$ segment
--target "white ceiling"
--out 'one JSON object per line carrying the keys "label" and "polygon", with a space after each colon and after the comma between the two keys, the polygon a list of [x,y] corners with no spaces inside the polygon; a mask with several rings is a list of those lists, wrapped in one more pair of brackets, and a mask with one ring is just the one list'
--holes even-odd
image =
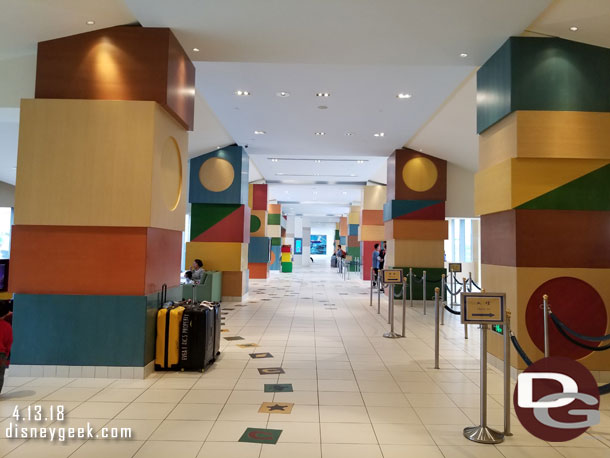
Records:
{"label": "white ceiling", "polygon": [[135,17],[145,26],[167,26],[172,28],[186,49],[199,48],[200,53],[190,56],[196,60],[209,61],[376,65],[463,65],[458,54],[465,51],[470,54],[469,65],[481,63],[511,35],[521,33],[549,4],[550,0],[309,0],[232,0],[212,1],[190,0],[125,0]]}

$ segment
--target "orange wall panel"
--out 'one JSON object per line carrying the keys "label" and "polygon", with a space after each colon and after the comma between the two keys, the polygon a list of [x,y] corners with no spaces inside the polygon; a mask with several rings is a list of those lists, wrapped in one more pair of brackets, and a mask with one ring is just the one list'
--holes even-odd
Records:
{"label": "orange wall panel", "polygon": [[179,285],[181,232],[152,228],[57,226],[18,225],[13,227],[10,286],[14,293],[37,294],[121,295],[146,295],[158,291],[165,282],[169,287]]}

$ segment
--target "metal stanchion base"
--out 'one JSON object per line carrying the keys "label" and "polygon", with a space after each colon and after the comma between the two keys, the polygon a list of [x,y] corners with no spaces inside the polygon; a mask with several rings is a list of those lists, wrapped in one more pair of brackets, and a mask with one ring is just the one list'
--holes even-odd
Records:
{"label": "metal stanchion base", "polygon": [[401,335],[391,331],[390,331],[383,334],[383,337],[388,338],[398,338],[402,337]]}
{"label": "metal stanchion base", "polygon": [[470,427],[464,428],[463,433],[464,437],[474,442],[488,444],[495,444],[500,443],[504,441],[504,434],[498,431],[492,429],[488,427],[480,426],[474,426]]}

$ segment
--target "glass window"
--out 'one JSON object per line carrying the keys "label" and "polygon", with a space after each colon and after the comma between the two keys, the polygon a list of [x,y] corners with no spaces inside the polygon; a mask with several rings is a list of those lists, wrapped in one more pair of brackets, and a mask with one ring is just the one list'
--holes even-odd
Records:
{"label": "glass window", "polygon": [[8,259],[10,254],[10,240],[12,220],[12,208],[8,207],[0,207],[0,259]]}

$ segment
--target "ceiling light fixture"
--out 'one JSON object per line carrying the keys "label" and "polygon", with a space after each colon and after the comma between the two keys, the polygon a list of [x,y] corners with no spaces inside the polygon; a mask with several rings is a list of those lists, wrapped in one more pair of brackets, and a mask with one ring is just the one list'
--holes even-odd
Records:
{"label": "ceiling light fixture", "polygon": [[195,47],[192,49],[194,52],[198,52],[201,50],[199,48]]}
{"label": "ceiling light fixture", "polygon": [[86,23],[88,25],[94,25],[95,23],[95,21],[93,20],[87,20]]}
{"label": "ceiling light fixture", "polygon": [[321,160],[317,159],[313,161],[316,163],[321,163]]}
{"label": "ceiling light fixture", "polygon": [[356,177],[356,174],[350,174],[350,177]]}
{"label": "ceiling light fixture", "polygon": [[577,26],[572,26],[568,29],[570,29],[570,31],[575,32],[579,30]]}
{"label": "ceiling light fixture", "polygon": [[460,53],[460,57],[463,58],[469,57],[468,56],[468,54],[466,53]]}
{"label": "ceiling light fixture", "polygon": [[352,136],[355,134],[352,132],[346,132],[345,135],[348,136]]}
{"label": "ceiling light fixture", "polygon": [[236,92],[235,90],[235,95],[240,96],[248,96],[252,94],[248,91],[241,90],[237,90]]}
{"label": "ceiling light fixture", "polygon": [[330,93],[326,92],[320,92],[316,93],[316,96],[319,97],[329,97],[330,95]]}
{"label": "ceiling light fixture", "polygon": [[276,93],[276,95],[279,97],[286,97],[290,96],[290,93],[285,91],[281,91]]}
{"label": "ceiling light fixture", "polygon": [[325,132],[315,132],[316,137],[317,136],[321,136],[325,135]]}
{"label": "ceiling light fixture", "polygon": [[399,93],[398,95],[397,93],[397,98],[400,99],[408,99],[412,97],[412,95],[408,93]]}
{"label": "ceiling light fixture", "polygon": [[261,130],[255,130],[254,133],[256,135],[262,135],[266,134],[266,132]]}
{"label": "ceiling light fixture", "polygon": [[362,164],[365,162],[362,160],[358,160],[357,162],[358,164]]}
{"label": "ceiling light fixture", "polygon": [[385,133],[384,135],[384,132],[380,132],[378,133],[374,133],[374,136],[377,137],[384,137]]}

